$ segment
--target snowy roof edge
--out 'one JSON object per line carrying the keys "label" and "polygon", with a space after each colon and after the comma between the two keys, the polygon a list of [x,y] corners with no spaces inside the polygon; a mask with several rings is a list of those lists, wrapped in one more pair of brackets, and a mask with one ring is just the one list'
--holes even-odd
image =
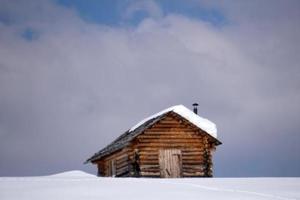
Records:
{"label": "snowy roof edge", "polygon": [[91,162],[109,154],[109,153],[114,152],[125,146],[129,144],[130,141],[142,132],[146,128],[152,125],[158,121],[169,112],[173,112],[179,115],[197,127],[203,130],[209,135],[217,141],[217,145],[222,144],[217,138],[217,129],[215,124],[209,120],[201,117],[182,105],[177,105],[168,108],[146,118],[142,120],[127,131],[121,135],[111,143],[96,153],[84,162],[85,163]]}
{"label": "snowy roof edge", "polygon": [[193,124],[206,132],[213,137],[217,139],[217,128],[215,124],[211,121],[196,114],[194,112],[182,105],[175,105],[150,116],[142,120],[131,128],[130,128],[129,132],[132,132],[143,124],[151,119],[155,118],[168,112],[172,111],[178,114]]}

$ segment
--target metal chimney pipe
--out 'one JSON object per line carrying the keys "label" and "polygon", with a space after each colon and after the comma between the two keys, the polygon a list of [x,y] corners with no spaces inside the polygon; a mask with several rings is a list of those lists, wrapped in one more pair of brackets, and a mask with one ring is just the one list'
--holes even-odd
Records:
{"label": "metal chimney pipe", "polygon": [[197,103],[193,103],[195,104],[192,104],[194,108],[193,107],[193,112],[196,114],[198,114],[198,105],[200,104]]}

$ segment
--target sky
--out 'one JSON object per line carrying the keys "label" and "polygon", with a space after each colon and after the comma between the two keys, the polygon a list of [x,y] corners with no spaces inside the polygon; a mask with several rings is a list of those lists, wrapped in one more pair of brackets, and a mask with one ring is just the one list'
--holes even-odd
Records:
{"label": "sky", "polygon": [[199,115],[216,123],[218,130],[218,139],[223,142],[214,154],[214,176],[222,177],[300,176],[300,65],[300,2],[296,0],[237,1],[177,0],[154,1],[132,0],[75,1],[61,0],[0,0],[0,176],[30,176],[51,174],[76,169],[96,174],[96,167],[90,164],[84,165],[84,161],[125,131],[144,118],[170,106],[182,104],[191,109],[194,102],[199,102]]}

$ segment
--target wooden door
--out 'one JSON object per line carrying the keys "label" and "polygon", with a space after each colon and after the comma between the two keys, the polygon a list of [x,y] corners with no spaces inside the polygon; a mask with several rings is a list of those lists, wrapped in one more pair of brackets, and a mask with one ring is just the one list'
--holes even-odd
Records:
{"label": "wooden door", "polygon": [[111,160],[111,176],[114,177],[116,176],[116,165],[114,164],[116,164],[115,161],[116,160]]}
{"label": "wooden door", "polygon": [[116,171],[115,160],[110,160],[109,162],[108,160],[107,176],[115,177],[116,175]]}
{"label": "wooden door", "polygon": [[159,157],[160,173],[162,178],[176,178],[181,177],[181,151],[177,149],[163,149],[159,151]]}

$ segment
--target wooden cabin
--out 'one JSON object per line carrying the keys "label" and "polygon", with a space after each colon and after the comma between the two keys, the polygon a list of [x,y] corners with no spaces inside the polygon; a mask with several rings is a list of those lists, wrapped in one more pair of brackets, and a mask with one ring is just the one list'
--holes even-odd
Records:
{"label": "wooden cabin", "polygon": [[190,177],[212,177],[212,154],[216,148],[221,143],[217,138],[217,130],[214,123],[197,115],[197,108],[192,111],[182,105],[176,105],[151,116],[143,120],[120,136],[114,141],[88,159],[85,163],[90,163],[97,165],[98,171],[98,176],[129,177],[154,177],[167,178]]}

